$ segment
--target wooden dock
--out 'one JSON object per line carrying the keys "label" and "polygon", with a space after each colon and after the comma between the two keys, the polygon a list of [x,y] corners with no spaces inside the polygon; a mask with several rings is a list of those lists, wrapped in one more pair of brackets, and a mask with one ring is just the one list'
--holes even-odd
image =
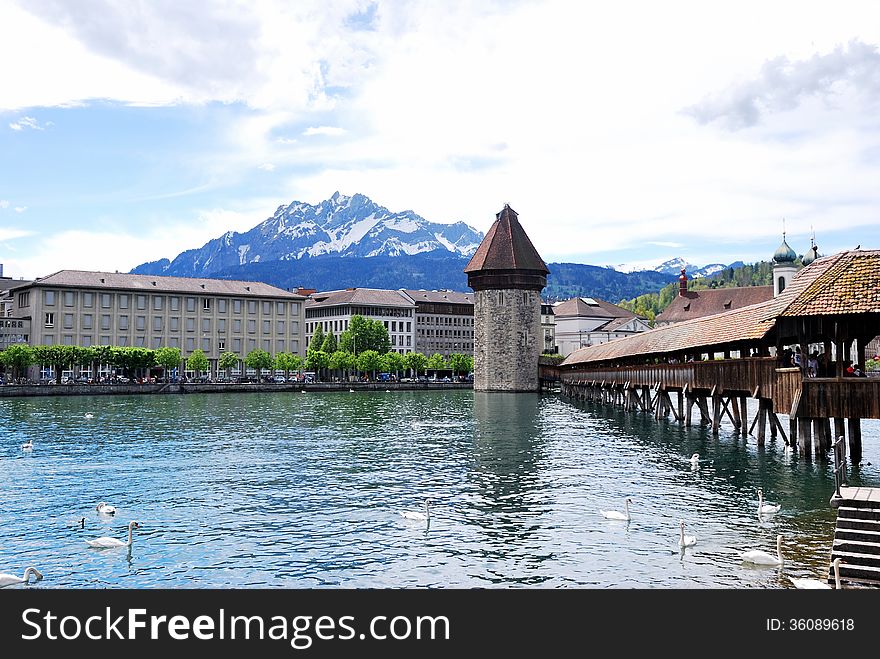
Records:
{"label": "wooden dock", "polygon": [[[854,487],[840,487],[841,495],[832,497],[831,504],[837,511],[837,520],[830,558],[830,564],[837,558],[841,558],[840,571],[843,586],[880,587],[880,488]],[[833,570],[829,567],[829,585],[834,583]]]}

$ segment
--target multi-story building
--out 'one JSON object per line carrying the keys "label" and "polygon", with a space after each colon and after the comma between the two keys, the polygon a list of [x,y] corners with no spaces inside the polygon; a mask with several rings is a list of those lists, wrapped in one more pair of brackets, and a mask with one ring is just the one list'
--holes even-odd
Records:
{"label": "multi-story building", "polygon": [[554,308],[556,327],[555,335],[559,354],[566,356],[583,347],[604,343],[613,339],[631,335],[649,329],[648,321],[621,307],[596,298],[577,297],[558,304]]}
{"label": "multi-story building", "polygon": [[313,293],[305,303],[305,338],[307,346],[319,324],[325,335],[331,332],[337,339],[347,329],[352,316],[358,315],[382,322],[388,331],[392,351],[403,354],[415,351],[415,319],[416,303],[402,291],[361,288],[349,288],[344,290]]}
{"label": "multi-story building", "polygon": [[184,360],[198,348],[206,354],[214,373],[221,352],[231,351],[243,358],[251,349],[260,348],[274,355],[280,352],[305,353],[304,328],[304,297],[263,283],[67,270],[63,270],[13,290],[13,318],[30,322],[29,341],[32,345],[107,345],[155,348],[180,347]]}
{"label": "multi-story building", "polygon": [[415,303],[416,332],[415,339],[415,351],[429,356],[438,353],[447,358],[454,353],[472,355],[474,343],[474,311],[473,294],[444,290],[433,291],[421,290],[403,290]]}
{"label": "multi-story building", "polygon": [[543,342],[542,353],[553,354],[558,352],[555,334],[556,327],[554,307],[553,304],[542,302],[541,307],[541,326],[543,338]]}

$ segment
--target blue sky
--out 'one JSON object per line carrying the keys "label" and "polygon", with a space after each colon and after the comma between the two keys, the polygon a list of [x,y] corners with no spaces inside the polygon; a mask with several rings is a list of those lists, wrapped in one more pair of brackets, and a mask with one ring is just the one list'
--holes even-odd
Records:
{"label": "blue sky", "polygon": [[870,2],[781,2],[706,3],[686,2],[577,3],[572,1],[382,2],[355,0],[250,3],[96,0],[0,0],[0,126],[0,260],[7,276],[37,277],[64,268],[123,270],[197,246],[229,230],[246,231],[292,200],[317,203],[336,192],[365,194],[393,211],[412,209],[432,222],[464,221],[485,232],[504,203],[511,204],[545,260],[605,264],[656,263],[679,255],[696,264],[767,259],[780,242],[784,217],[791,247],[803,254],[813,229],[822,254],[856,246],[880,248],[880,5]]}

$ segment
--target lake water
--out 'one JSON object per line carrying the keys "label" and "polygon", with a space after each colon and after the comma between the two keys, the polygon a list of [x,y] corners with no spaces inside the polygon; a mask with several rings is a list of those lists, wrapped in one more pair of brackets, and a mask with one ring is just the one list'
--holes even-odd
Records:
{"label": "lake water", "polygon": [[[0,572],[20,573],[31,564],[44,572],[39,588],[280,587],[386,587],[790,588],[789,576],[817,576],[827,568],[835,517],[828,501],[834,489],[831,464],[790,455],[777,440],[762,449],[723,426],[718,439],[706,431],[551,396],[441,392],[294,393],[77,397],[0,399],[0,423],[5,432],[0,457]],[[880,485],[880,424],[863,421],[864,460],[851,476],[851,484]],[[756,547],[774,552],[776,533],[784,534],[785,568],[755,568],[741,563],[739,552]],[[141,522],[131,549],[95,550],[84,541],[105,534],[124,540],[129,520]],[[776,517],[758,521],[756,488],[783,509]],[[630,523],[604,520],[599,509],[622,509],[625,497],[633,498]],[[430,524],[403,519],[400,510],[423,510],[426,497],[433,501]],[[678,549],[679,518],[699,541],[683,553]],[[116,517],[100,517],[94,508],[100,500],[117,506]],[[693,470],[688,459],[696,451],[702,456],[701,468]],[[35,446],[29,453],[19,447],[30,438]]]}

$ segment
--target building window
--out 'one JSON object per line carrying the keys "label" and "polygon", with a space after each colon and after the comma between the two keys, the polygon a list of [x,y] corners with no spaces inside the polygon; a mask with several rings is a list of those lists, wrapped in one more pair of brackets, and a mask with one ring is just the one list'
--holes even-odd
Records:
{"label": "building window", "polygon": [[126,315],[121,315],[119,318],[119,329],[125,331],[129,329],[129,317]]}
{"label": "building window", "polygon": [[242,329],[242,323],[241,319],[233,319],[233,332],[236,333],[241,333]]}
{"label": "building window", "polygon": [[118,298],[119,308],[122,309],[127,309],[129,306],[129,294],[120,294]]}
{"label": "building window", "polygon": [[127,347],[128,345],[128,337],[124,335],[120,335],[117,342],[120,347]]}
{"label": "building window", "polygon": [[63,329],[73,329],[73,313],[65,313],[63,316]]}
{"label": "building window", "polygon": [[108,310],[111,306],[111,298],[110,294],[101,294],[101,307]]}
{"label": "building window", "polygon": [[164,302],[164,297],[160,296],[153,296],[153,311],[159,311],[163,310]]}
{"label": "building window", "polygon": [[225,333],[226,331],[226,319],[218,319],[218,323],[217,327],[218,333]]}
{"label": "building window", "polygon": [[218,342],[218,351],[225,351],[225,339],[219,339]]}
{"label": "building window", "polygon": [[211,330],[211,319],[207,318],[203,318],[202,321],[202,331],[205,332],[210,332]]}
{"label": "building window", "polygon": [[55,306],[55,291],[44,291],[44,304],[47,306]]}
{"label": "building window", "polygon": [[256,331],[256,321],[254,320],[249,320],[248,323],[248,333],[255,333]]}
{"label": "building window", "polygon": [[45,314],[45,327],[54,327],[54,313],[48,312],[46,313]]}
{"label": "building window", "polygon": [[146,337],[144,336],[137,336],[135,339],[135,347],[146,347]]}
{"label": "building window", "polygon": [[186,297],[186,310],[189,312],[196,312],[196,298],[190,297]]}
{"label": "building window", "polygon": [[178,348],[180,347],[180,341],[179,337],[171,337],[168,342],[169,347]]}
{"label": "building window", "polygon": [[203,337],[201,341],[201,347],[204,353],[209,353],[211,349],[210,345],[211,341],[211,339],[210,338]]}
{"label": "building window", "polygon": [[211,309],[211,299],[209,298],[203,298],[203,310],[206,311],[210,311]]}
{"label": "building window", "polygon": [[276,354],[283,352],[284,352],[285,348],[285,342],[283,339],[280,339],[276,340]]}
{"label": "building window", "polygon": [[163,318],[160,316],[154,316],[153,327],[153,332],[161,332],[163,328]]}
{"label": "building window", "polygon": [[161,347],[162,341],[161,337],[153,337],[152,340],[152,347],[153,349],[157,349]]}
{"label": "building window", "polygon": [[248,348],[248,353],[256,348],[256,339],[250,338],[247,340]]}
{"label": "building window", "polygon": [[290,306],[291,311],[291,315],[298,315],[300,312],[300,303],[298,302],[292,302]]}
{"label": "building window", "polygon": [[265,334],[269,334],[271,330],[270,327],[271,321],[269,320],[263,320],[262,325],[262,333]]}
{"label": "building window", "polygon": [[256,301],[252,300],[248,300],[248,313],[251,314],[256,314],[257,309],[257,305]]}
{"label": "building window", "polygon": [[283,320],[278,320],[277,323],[277,333],[280,334],[284,334],[285,332],[285,321]]}
{"label": "building window", "polygon": [[101,335],[100,339],[101,345],[105,345],[107,346],[111,345],[111,337],[108,335]]}
{"label": "building window", "polygon": [[23,292],[18,295],[18,305],[20,308],[29,306],[29,292]]}
{"label": "building window", "polygon": [[169,299],[170,310],[174,312],[178,312],[180,308],[180,298],[176,296],[171,296]]}
{"label": "building window", "polygon": [[785,278],[781,275],[778,279],[778,285],[779,293],[782,293],[784,290],[786,285]]}
{"label": "building window", "polygon": [[216,302],[218,302],[217,309],[219,314],[220,313],[225,314],[227,311],[227,300],[225,299],[220,299]]}
{"label": "building window", "polygon": [[93,329],[93,314],[84,314],[82,318],[82,329],[90,330]]}
{"label": "building window", "polygon": [[65,334],[67,335],[63,335],[63,344],[67,346],[69,346],[73,345],[73,336],[71,335]]}
{"label": "building window", "polygon": [[233,341],[233,351],[237,353],[238,355],[241,351],[241,348],[242,342],[241,338],[234,338]]}
{"label": "building window", "polygon": [[292,351],[295,355],[299,353],[299,344],[297,339],[292,339],[290,343],[291,353]]}
{"label": "building window", "polygon": [[283,302],[276,302],[276,314],[281,315],[285,314],[285,303]]}
{"label": "building window", "polygon": [[269,339],[264,339],[262,342],[263,347],[262,349],[267,352],[271,352],[271,340]]}
{"label": "building window", "polygon": [[242,310],[242,302],[243,301],[235,299],[237,300],[233,300],[233,312],[236,314],[240,314]]}
{"label": "building window", "polygon": [[187,317],[186,320],[186,331],[189,332],[194,332],[195,330],[195,318],[191,317]]}
{"label": "building window", "polygon": [[147,301],[145,295],[136,295],[136,308],[139,310],[145,310]]}
{"label": "building window", "polygon": [[93,308],[93,300],[94,294],[90,292],[83,292],[83,306],[86,308]]}
{"label": "building window", "polygon": [[136,327],[135,325],[137,331],[145,331],[146,325],[146,316],[136,316]]}
{"label": "building window", "polygon": [[179,317],[171,317],[170,320],[170,328],[169,326],[170,331],[175,331],[173,332],[179,331]]}
{"label": "building window", "polygon": [[262,311],[263,315],[270,315],[271,313],[271,302],[267,301],[263,301],[262,306]]}

